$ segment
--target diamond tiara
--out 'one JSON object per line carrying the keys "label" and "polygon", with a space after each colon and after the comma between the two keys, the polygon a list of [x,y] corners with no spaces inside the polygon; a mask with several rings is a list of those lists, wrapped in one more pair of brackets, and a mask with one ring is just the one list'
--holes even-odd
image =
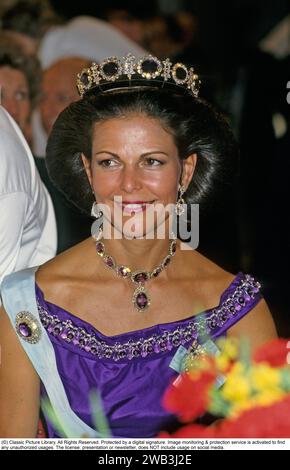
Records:
{"label": "diamond tiara", "polygon": [[82,70],[77,77],[77,87],[81,98],[89,91],[97,87],[103,92],[112,90],[118,88],[126,88],[134,86],[139,86],[163,87],[169,85],[180,87],[185,89],[195,97],[197,97],[201,83],[198,76],[192,67],[189,68],[181,63],[177,63],[173,64],[168,58],[162,61],[151,55],[147,55],[138,60],[130,53],[127,56],[120,59],[116,57],[110,57],[97,64],[93,62],[90,67]]}

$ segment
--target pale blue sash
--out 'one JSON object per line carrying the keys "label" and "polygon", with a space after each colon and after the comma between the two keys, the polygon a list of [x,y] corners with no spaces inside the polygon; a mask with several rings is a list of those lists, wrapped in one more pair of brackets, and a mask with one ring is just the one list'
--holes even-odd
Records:
{"label": "pale blue sash", "polygon": [[85,423],[77,416],[71,408],[62,382],[57,369],[55,354],[53,347],[47,333],[40,320],[36,301],[35,290],[35,273],[38,267],[23,270],[9,275],[4,278],[1,285],[1,293],[3,305],[15,330],[16,317],[19,312],[26,311],[33,315],[38,322],[40,327],[41,333],[39,341],[35,344],[31,344],[23,339],[17,333],[17,336],[31,361],[45,388],[54,412],[58,418],[66,435],[62,437],[76,438],[84,436],[87,437],[100,437],[100,434]]}

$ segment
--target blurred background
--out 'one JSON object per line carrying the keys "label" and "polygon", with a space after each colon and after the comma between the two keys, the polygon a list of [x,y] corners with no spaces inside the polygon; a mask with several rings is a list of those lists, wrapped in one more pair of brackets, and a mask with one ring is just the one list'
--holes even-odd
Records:
{"label": "blurred background", "polygon": [[254,275],[262,282],[264,295],[273,313],[280,335],[290,336],[289,245],[290,93],[290,19],[289,0],[165,0],[127,1],[117,0],[69,2],[57,0],[22,1],[0,0],[0,71],[1,103],[17,121],[31,146],[41,177],[51,193],[57,217],[60,252],[90,235],[91,219],[69,205],[49,180],[45,165],[45,148],[47,137],[57,116],[69,103],[78,99],[75,87],[75,74],[92,61],[111,55],[124,55],[129,49],[139,55],[146,51],[162,59],[167,58],[193,65],[202,80],[201,95],[227,116],[240,146],[240,159],[238,176],[221,196],[213,200],[206,211],[201,206],[200,251],[232,273],[243,271]]}

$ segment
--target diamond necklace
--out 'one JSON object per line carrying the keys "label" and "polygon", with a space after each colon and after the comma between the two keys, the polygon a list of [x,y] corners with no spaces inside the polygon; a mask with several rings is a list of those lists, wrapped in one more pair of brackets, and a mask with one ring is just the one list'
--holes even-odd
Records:
{"label": "diamond necklace", "polygon": [[132,271],[130,267],[123,265],[118,265],[113,257],[106,252],[104,243],[97,238],[99,237],[93,237],[96,241],[96,251],[107,267],[113,270],[116,274],[124,279],[128,279],[135,284],[136,287],[132,298],[132,302],[135,308],[140,312],[142,312],[150,306],[150,297],[144,285],[149,280],[157,277],[168,265],[176,252],[176,246],[177,244],[175,235],[172,232],[168,253],[163,259],[161,263],[151,271],[140,270],[136,271]]}

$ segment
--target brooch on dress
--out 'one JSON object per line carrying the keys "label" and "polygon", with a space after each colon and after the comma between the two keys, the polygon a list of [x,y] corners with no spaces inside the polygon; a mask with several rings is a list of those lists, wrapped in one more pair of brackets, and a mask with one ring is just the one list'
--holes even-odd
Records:
{"label": "brooch on dress", "polygon": [[16,330],[19,336],[24,340],[31,344],[35,344],[38,343],[41,337],[41,329],[40,324],[36,317],[31,314],[30,312],[26,311],[22,311],[17,314],[15,324]]}

